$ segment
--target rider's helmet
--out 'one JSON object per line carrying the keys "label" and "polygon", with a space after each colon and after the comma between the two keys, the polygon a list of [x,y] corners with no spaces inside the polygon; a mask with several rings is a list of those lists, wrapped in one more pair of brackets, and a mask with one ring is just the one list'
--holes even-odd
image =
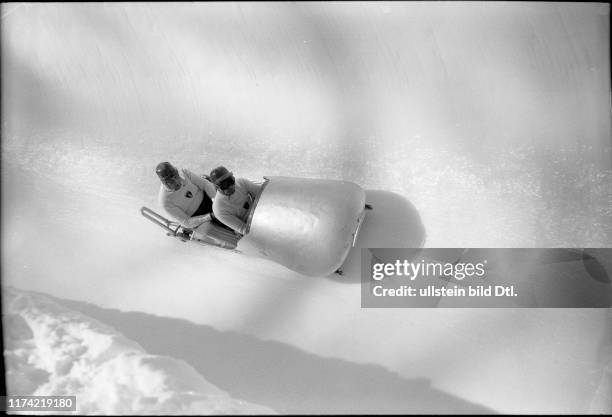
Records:
{"label": "rider's helmet", "polygon": [[162,162],[157,165],[156,169],[156,173],[160,179],[162,183],[170,188],[174,188],[174,186],[180,178],[178,170],[174,166],[168,162]]}
{"label": "rider's helmet", "polygon": [[224,167],[220,166],[211,171],[209,177],[212,183],[221,190],[225,190],[235,184],[235,179],[232,172],[231,172]]}

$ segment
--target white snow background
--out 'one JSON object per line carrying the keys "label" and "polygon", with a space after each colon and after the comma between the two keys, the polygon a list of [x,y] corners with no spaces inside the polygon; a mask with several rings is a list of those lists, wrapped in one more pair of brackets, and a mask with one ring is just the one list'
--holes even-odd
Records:
{"label": "white snow background", "polygon": [[464,2],[228,3],[2,3],[2,278],[4,339],[9,394],[73,393],[82,398],[80,413],[209,413],[274,411],[281,413],[408,413],[425,412],[580,413],[612,411],[610,379],[612,317],[608,309],[361,309],[358,279],[306,278],[267,261],[173,241],[137,213],[142,204],[155,209],[159,183],[153,169],[163,159],[202,174],[221,163],[247,179],[275,175],[349,180],[388,199],[386,226],[377,231],[382,243],[390,236],[407,246],[424,241],[426,247],[611,247],[611,208],[609,5],[597,3]]}

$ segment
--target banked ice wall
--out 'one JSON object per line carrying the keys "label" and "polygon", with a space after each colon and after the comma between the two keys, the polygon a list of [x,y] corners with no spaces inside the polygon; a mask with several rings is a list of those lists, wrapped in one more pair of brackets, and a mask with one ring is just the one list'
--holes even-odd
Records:
{"label": "banked ice wall", "polygon": [[[517,247],[610,246],[609,8],[602,4],[500,3],[417,3],[179,4],[2,4],[2,283],[106,306],[179,318],[290,345],[312,354],[361,364],[373,363],[408,379],[423,378],[440,390],[501,412],[587,412],[609,364],[610,316],[605,310],[360,310],[358,285],[321,279],[307,280],[262,261],[247,261],[234,255],[178,245],[137,216],[140,205],[155,207],[158,184],[152,168],[166,158],[201,173],[224,163],[241,176],[285,175],[351,180],[365,188],[393,192],[412,203],[424,226],[427,247]],[[338,406],[360,405],[357,396]]]}

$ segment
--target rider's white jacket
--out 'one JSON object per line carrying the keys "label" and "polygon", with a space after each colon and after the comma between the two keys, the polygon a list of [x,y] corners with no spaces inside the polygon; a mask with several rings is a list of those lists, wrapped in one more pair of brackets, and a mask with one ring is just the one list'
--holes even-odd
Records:
{"label": "rider's white jacket", "polygon": [[190,228],[194,228],[201,224],[203,216],[191,217],[196,211],[202,202],[205,192],[212,200],[215,196],[216,190],[213,184],[207,180],[199,177],[187,169],[182,169],[182,174],[183,184],[179,190],[172,191],[161,185],[158,197],[159,204],[170,216],[179,222],[185,227]]}
{"label": "rider's white jacket", "polygon": [[234,192],[230,197],[218,191],[213,202],[213,211],[215,216],[222,222],[237,232],[244,235],[246,230],[246,222],[250,207],[252,207],[253,202],[259,191],[261,186],[243,178],[237,178]]}

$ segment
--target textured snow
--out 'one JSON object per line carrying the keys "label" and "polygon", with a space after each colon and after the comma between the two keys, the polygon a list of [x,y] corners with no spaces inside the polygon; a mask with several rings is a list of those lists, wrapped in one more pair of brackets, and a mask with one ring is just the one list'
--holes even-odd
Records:
{"label": "textured snow", "polygon": [[165,356],[148,354],[141,346],[125,337],[112,328],[86,316],[56,304],[43,295],[6,288],[3,293],[5,336],[5,361],[8,395],[73,395],[77,397],[77,414],[269,414],[274,413],[271,409],[232,398],[226,393],[207,381],[184,361]]}

